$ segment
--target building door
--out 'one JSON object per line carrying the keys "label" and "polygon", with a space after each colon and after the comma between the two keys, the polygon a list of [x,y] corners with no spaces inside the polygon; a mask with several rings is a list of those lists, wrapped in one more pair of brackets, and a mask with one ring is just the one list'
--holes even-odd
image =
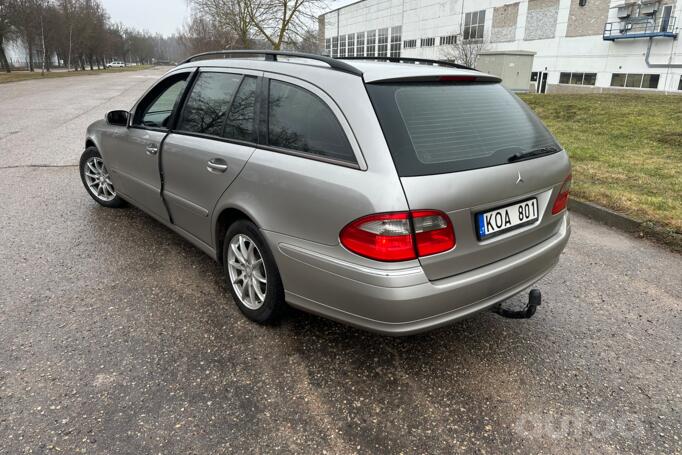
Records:
{"label": "building door", "polygon": [[546,93],[547,78],[548,74],[548,73],[544,72],[540,72],[542,73],[539,73],[538,82],[538,90],[537,88],[538,93],[542,93],[542,94]]}

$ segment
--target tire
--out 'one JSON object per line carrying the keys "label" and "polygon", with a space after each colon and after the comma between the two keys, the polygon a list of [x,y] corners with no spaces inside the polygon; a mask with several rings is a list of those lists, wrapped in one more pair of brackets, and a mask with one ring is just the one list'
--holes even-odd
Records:
{"label": "tire", "polygon": [[[275,322],[279,319],[286,308],[283,286],[280,275],[273,256],[256,225],[247,220],[238,220],[231,225],[226,234],[223,245],[223,260],[225,277],[228,288],[236,304],[242,313],[249,319],[260,324],[270,324]],[[258,260],[259,255],[264,267],[260,267]],[[241,260],[238,254],[244,251],[248,254],[241,254]],[[234,243],[237,250],[232,249]],[[265,283],[261,282],[264,277]]]}
{"label": "tire", "polygon": [[[112,208],[118,208],[125,205],[125,201],[117,194],[113,185],[110,179],[109,173],[97,148],[93,146],[89,146],[82,154],[80,160],[79,167],[81,179],[86,190],[91,197],[99,204],[105,207]],[[95,186],[99,186],[99,190],[95,190]]]}

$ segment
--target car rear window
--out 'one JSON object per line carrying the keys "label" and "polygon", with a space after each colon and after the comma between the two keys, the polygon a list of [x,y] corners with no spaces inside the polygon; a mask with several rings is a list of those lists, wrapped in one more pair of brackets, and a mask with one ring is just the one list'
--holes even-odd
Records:
{"label": "car rear window", "polygon": [[509,163],[512,156],[542,149],[561,149],[555,139],[525,103],[498,83],[387,83],[383,84],[368,84],[368,89],[399,174],[403,176],[427,175],[461,171]]}

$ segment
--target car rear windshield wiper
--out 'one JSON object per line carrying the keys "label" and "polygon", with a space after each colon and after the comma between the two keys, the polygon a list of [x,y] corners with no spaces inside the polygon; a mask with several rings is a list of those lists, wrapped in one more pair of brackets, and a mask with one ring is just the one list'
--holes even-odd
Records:
{"label": "car rear windshield wiper", "polygon": [[508,158],[508,162],[512,162],[524,160],[538,157],[552,154],[561,151],[561,149],[556,147],[543,147],[538,149],[527,152],[521,153],[516,153]]}

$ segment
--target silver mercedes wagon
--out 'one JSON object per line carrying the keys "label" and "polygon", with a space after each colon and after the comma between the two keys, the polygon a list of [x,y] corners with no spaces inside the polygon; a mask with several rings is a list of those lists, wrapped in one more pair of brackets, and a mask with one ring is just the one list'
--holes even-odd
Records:
{"label": "silver mercedes wagon", "polygon": [[534,284],[556,264],[571,232],[566,208],[572,173],[567,154],[529,108],[493,76],[447,62],[400,58],[334,59],[316,55],[269,51],[223,51],[197,55],[167,73],[145,93],[130,111],[114,111],[89,127],[80,166],[81,179],[93,200],[106,207],[119,207],[129,201],[223,264],[228,289],[245,317],[260,323],[272,322],[289,305],[362,328],[388,334],[409,334],[444,325],[500,303]]}

